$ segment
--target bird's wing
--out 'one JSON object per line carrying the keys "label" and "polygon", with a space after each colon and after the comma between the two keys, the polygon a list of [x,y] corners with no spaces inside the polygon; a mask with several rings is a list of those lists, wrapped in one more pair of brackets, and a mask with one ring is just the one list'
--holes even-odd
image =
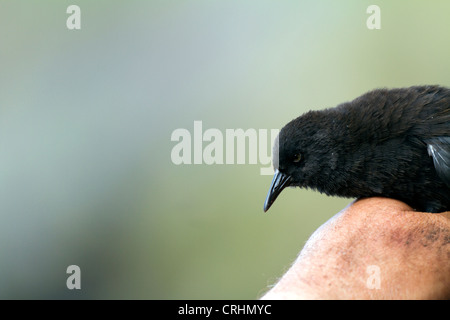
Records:
{"label": "bird's wing", "polygon": [[434,165],[437,173],[440,178],[450,187],[450,137],[438,137],[427,140],[427,146],[429,155],[433,158]]}

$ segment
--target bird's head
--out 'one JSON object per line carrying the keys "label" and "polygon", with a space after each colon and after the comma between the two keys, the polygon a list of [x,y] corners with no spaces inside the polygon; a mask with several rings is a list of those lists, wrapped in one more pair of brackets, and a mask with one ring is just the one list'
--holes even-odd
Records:
{"label": "bird's head", "polygon": [[268,193],[264,205],[264,211],[267,211],[276,199],[283,189],[289,186],[294,187],[305,187],[316,188],[323,183],[324,179],[329,175],[330,171],[335,169],[337,161],[337,152],[333,149],[331,141],[332,137],[332,128],[324,122],[319,112],[310,112],[290,122],[282,128],[274,143],[273,152],[273,164],[275,173]]}

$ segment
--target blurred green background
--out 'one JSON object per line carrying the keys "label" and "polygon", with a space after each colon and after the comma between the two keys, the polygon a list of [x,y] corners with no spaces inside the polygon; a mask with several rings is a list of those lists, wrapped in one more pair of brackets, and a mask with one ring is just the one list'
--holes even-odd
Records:
{"label": "blurred green background", "polygon": [[[422,84],[450,85],[450,1],[215,1],[207,0],[185,1],[8,1],[0,0],[0,298],[51,299],[254,299],[260,297],[290,265],[312,232],[352,200],[327,197],[311,191],[291,189],[283,192],[268,214],[263,214],[262,207],[272,177],[259,175],[260,165],[174,165],[170,157],[172,148],[171,133],[179,127],[193,132],[194,120],[203,120],[203,129],[276,129],[307,110],[331,107],[378,87],[399,87]],[[381,31],[366,28],[367,7],[376,3],[381,9]],[[68,30],[66,9],[72,3],[81,7],[81,30]],[[81,290],[68,290],[66,268],[73,263],[81,268]]]}

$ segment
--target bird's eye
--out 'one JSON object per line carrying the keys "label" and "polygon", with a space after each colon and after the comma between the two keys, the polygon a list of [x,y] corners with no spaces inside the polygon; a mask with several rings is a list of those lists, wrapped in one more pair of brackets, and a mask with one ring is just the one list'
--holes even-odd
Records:
{"label": "bird's eye", "polygon": [[301,161],[302,160],[302,156],[299,152],[298,154],[295,154],[293,158],[293,162],[297,163]]}

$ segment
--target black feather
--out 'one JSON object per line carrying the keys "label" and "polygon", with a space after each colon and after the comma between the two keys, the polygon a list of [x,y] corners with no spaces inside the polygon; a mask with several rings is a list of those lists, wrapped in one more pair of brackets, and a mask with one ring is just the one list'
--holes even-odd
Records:
{"label": "black feather", "polygon": [[449,188],[450,186],[450,137],[439,137],[428,140],[428,151],[430,155],[433,159],[435,167],[439,177],[446,183]]}
{"label": "black feather", "polygon": [[[373,90],[351,101],[332,108],[319,111],[311,111],[289,122],[280,132],[274,152],[274,165],[278,175],[283,176],[273,181],[289,181],[288,185],[315,189],[325,194],[353,198],[377,196],[389,197],[401,200],[420,211],[439,212],[450,210],[450,89],[438,86],[417,86],[408,88]],[[281,190],[272,186],[271,190],[277,190],[276,194],[269,194],[266,200],[265,211],[269,208]],[[293,162],[293,156],[301,154],[301,161]]]}

